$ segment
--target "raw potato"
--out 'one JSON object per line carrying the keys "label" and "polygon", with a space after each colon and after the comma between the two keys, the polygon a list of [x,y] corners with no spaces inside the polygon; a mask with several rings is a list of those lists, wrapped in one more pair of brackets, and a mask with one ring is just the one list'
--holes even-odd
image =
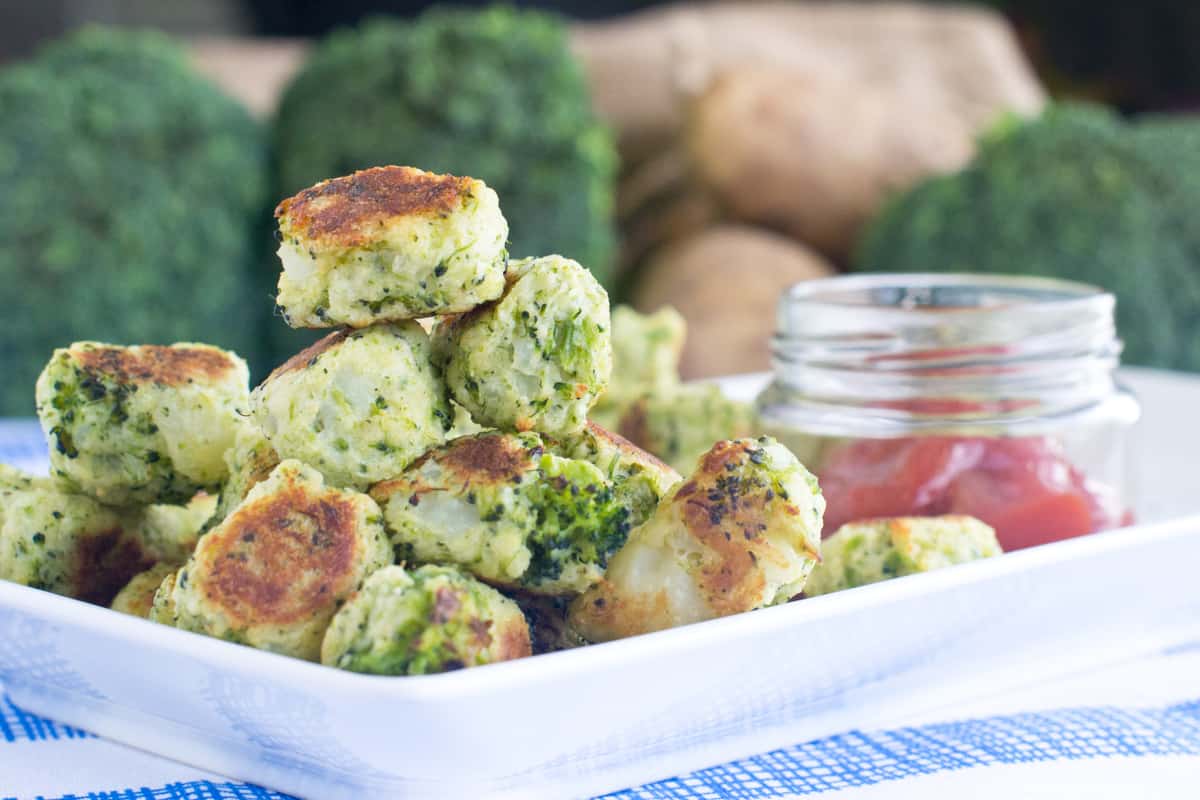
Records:
{"label": "raw potato", "polygon": [[686,4],[642,13],[611,22],[575,26],[572,45],[586,67],[598,109],[617,131],[627,172],[621,182],[617,208],[625,235],[620,269],[630,269],[670,240],[691,236],[721,218],[751,221],[789,233],[838,261],[847,258],[860,225],[889,193],[929,174],[956,168],[970,158],[975,137],[1006,113],[1033,115],[1044,105],[1044,94],[1025,61],[1004,18],[988,10],[895,3],[785,3]]}
{"label": "raw potato", "polygon": [[619,182],[617,216],[622,235],[617,271],[621,275],[636,267],[655,248],[675,239],[693,235],[721,221],[725,215],[713,191],[701,181],[683,142],[679,142],[629,169]]}
{"label": "raw potato", "polygon": [[[784,66],[818,76],[846,76],[860,86],[883,85],[909,97],[919,92],[938,97],[947,108],[976,131],[1004,111],[1032,114],[1044,104],[1045,96],[1024,58],[1009,25],[999,14],[979,8],[933,6],[918,3],[748,2],[720,4],[682,4],[636,14],[610,22],[574,26],[571,45],[584,64],[598,111],[617,131],[623,155],[632,164],[676,138],[684,125],[688,105],[728,68],[759,64]],[[847,119],[843,132],[855,124]]]}
{"label": "raw potato", "polygon": [[266,120],[273,116],[281,93],[304,61],[311,46],[307,39],[268,39],[261,37],[233,37],[199,36],[189,39],[186,46],[192,66],[201,74],[218,85],[224,92],[240,102],[257,118]]}
{"label": "raw potato", "polygon": [[763,66],[737,69],[721,76],[699,100],[687,134],[695,168],[732,217],[781,230],[838,260],[848,259],[861,227],[892,193],[903,190],[927,175],[953,171],[965,165],[972,155],[975,132],[971,124],[937,97],[916,89],[901,93],[894,87],[843,76]]}
{"label": "raw potato", "polygon": [[650,311],[668,303],[674,306],[687,321],[688,332],[681,363],[681,374],[688,379],[769,369],[768,341],[774,331],[777,301],[785,289],[800,281],[833,275],[831,264],[803,245],[782,236],[744,225],[721,225],[667,247],[647,265],[631,295],[636,308]]}

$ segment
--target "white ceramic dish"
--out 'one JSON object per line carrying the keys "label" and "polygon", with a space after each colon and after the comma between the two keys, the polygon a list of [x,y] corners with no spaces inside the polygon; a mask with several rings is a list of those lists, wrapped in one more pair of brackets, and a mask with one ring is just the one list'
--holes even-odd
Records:
{"label": "white ceramic dish", "polygon": [[[911,711],[1023,682],[1042,669],[1056,672],[1158,646],[1198,627],[1200,595],[1193,573],[1200,558],[1200,515],[1055,544],[969,565],[610,644],[437,676],[387,679],[346,673],[167,628],[36,590],[0,582],[0,678],[16,702],[33,711],[169,757],[309,798],[582,798],[855,726],[875,726]],[[1151,375],[1184,413],[1200,404],[1199,382]],[[1175,495],[1161,502],[1196,505],[1194,479],[1176,475]],[[1176,428],[1175,448],[1181,433],[1195,437],[1195,425]]]}

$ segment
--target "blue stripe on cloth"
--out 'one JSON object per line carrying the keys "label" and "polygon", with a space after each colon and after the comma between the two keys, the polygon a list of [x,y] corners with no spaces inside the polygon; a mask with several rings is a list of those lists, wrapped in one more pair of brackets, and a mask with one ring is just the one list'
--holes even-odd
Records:
{"label": "blue stripe on cloth", "polygon": [[37,741],[67,739],[92,738],[93,734],[86,731],[56,722],[24,711],[15,705],[6,695],[0,706],[0,740],[11,742],[22,740]]}
{"label": "blue stripe on cloth", "polygon": [[[217,783],[206,781],[175,783],[153,789],[146,787],[81,794],[69,794],[51,799],[53,800],[296,800],[296,798],[249,784],[233,783]],[[41,795],[31,800],[51,800]]]}
{"label": "blue stripe on cloth", "polygon": [[857,730],[706,769],[692,774],[610,794],[597,800],[764,800],[848,789],[916,776],[980,766],[1124,756],[1200,755],[1200,699],[1157,709],[1126,709],[1114,707],[1085,707],[988,717],[869,733]]}
{"label": "blue stripe on cloth", "polygon": [[[1200,699],[1156,709],[1130,709],[1107,706],[1069,708],[980,718],[876,732],[852,731],[606,795],[596,800],[766,800],[834,791],[935,773],[983,766],[1092,758],[1179,755],[1200,756]],[[289,796],[248,784],[202,782],[175,783],[159,788],[132,788],[35,800],[295,800]],[[0,731],[10,741],[23,737],[34,740],[84,737],[92,735],[21,711],[7,700]]]}

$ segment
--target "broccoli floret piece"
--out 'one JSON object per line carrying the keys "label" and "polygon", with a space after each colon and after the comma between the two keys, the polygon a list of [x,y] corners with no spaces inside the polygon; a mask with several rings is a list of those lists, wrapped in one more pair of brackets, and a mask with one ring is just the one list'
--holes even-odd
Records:
{"label": "broccoli floret piece", "polygon": [[1143,131],[1098,107],[1082,105],[1055,106],[1030,122],[1006,121],[984,137],[975,160],[960,172],[930,179],[892,200],[870,226],[855,257],[855,268],[869,271],[1006,273],[1053,276],[1100,285],[1116,295],[1118,329],[1125,342],[1124,359],[1130,363],[1200,370],[1200,239],[1188,217],[1195,203],[1184,203],[1200,186],[1180,155],[1186,143],[1164,145],[1179,133]]}
{"label": "broccoli floret piece", "polygon": [[1194,222],[1195,209],[1200,208],[1200,115],[1155,115],[1140,118],[1132,128],[1134,144],[1142,155],[1157,171],[1169,176],[1158,197],[1172,219],[1174,228],[1182,238],[1190,259],[1188,273],[1175,279],[1168,277],[1169,324],[1173,325],[1177,339],[1178,356],[1173,364],[1163,364],[1191,371],[1200,371],[1200,228]]}
{"label": "broccoli floret piece", "polygon": [[616,159],[611,136],[594,115],[582,70],[569,52],[564,24],[549,14],[495,7],[484,10],[433,9],[411,22],[374,19],[355,29],[338,31],[321,43],[283,95],[275,127],[279,182],[277,196],[287,196],[318,181],[370,166],[398,164],[480,178],[497,191],[512,233],[510,251],[516,257],[561,253],[589,267],[603,283],[607,277],[615,243],[611,217]]}
{"label": "broccoli floret piece", "polygon": [[33,414],[33,383],[54,348],[76,340],[168,344],[178,341],[208,340],[253,358],[270,305],[265,291],[254,291],[250,282],[258,213],[265,198],[265,139],[245,110],[190,70],[181,49],[159,34],[88,28],[43,50],[33,61],[0,70],[0,246],[0,279],[9,299],[0,318],[0,364],[6,379],[0,387],[0,414]]}

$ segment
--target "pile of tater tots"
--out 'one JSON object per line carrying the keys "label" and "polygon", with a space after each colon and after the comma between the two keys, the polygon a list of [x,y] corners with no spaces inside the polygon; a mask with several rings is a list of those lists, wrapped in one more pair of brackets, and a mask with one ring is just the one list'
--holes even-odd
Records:
{"label": "pile of tater tots", "polygon": [[495,192],[479,180],[393,166],[369,169],[314,185],[277,207],[282,268],[276,301],[289,325],[331,331],[249,390],[247,365],[235,354],[202,344],[120,346],[82,341],[56,351],[36,384],[37,409],[50,449],[51,476],[37,478],[0,466],[0,578],[93,602],[181,629],[358,672],[393,675],[436,673],[649,632],[784,602],[799,594],[818,559],[824,504],[816,480],[787,449],[769,438],[727,439],[700,455],[688,477],[588,419],[592,408],[609,389],[613,352],[608,296],[586,268],[561,255],[509,260],[508,229]]}

